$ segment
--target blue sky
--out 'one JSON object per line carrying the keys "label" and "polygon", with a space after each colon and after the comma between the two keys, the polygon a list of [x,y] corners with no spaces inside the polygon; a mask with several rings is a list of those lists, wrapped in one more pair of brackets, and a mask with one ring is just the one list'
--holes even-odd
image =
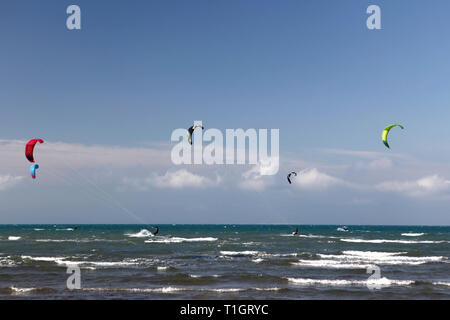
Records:
{"label": "blue sky", "polygon": [[[0,128],[0,154],[3,153],[0,172],[0,223],[135,223],[224,223],[449,224],[450,185],[450,129],[448,125],[450,94],[448,86],[450,42],[448,38],[450,3],[446,1],[285,1],[21,1],[2,3],[0,10],[0,99],[2,124]],[[247,188],[242,173],[251,168],[173,166],[168,157],[171,130],[190,126],[194,120],[202,120],[207,128],[280,128],[281,173],[274,177],[258,177],[249,182],[256,188]],[[39,150],[41,168],[37,184],[27,177],[28,164],[23,156],[23,143],[33,137],[40,137],[49,142]],[[66,30],[66,7],[71,4],[80,5],[82,13],[82,31]],[[371,31],[366,28],[366,8],[372,4],[380,5],[382,12],[382,30]],[[381,130],[391,123],[402,123],[406,130],[393,132],[390,139],[393,150],[387,150],[380,141]],[[285,172],[306,170],[304,179],[291,188],[286,185]]]}

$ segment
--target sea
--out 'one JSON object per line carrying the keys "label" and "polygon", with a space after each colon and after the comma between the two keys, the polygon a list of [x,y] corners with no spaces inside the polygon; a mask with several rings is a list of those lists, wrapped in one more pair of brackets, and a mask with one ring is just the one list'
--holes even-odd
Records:
{"label": "sea", "polygon": [[[159,225],[159,233],[153,237],[151,226],[139,225],[0,225],[0,299],[242,299],[450,299],[450,227],[410,226],[348,226],[348,232],[343,226],[327,225]],[[292,234],[298,226],[298,234]]]}

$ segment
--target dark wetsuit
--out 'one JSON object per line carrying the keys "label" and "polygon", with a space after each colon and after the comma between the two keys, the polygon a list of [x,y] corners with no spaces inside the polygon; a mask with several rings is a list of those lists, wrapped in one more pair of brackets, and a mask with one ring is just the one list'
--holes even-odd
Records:
{"label": "dark wetsuit", "polygon": [[156,229],[154,233],[153,231],[153,234],[154,236],[158,234],[159,230],[159,228],[157,227],[154,228]]}

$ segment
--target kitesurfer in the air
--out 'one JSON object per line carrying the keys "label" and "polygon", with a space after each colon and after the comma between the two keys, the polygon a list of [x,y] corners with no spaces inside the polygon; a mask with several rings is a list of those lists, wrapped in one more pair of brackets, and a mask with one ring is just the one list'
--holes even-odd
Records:
{"label": "kitesurfer in the air", "polygon": [[193,142],[192,141],[193,134],[195,129],[198,128],[202,128],[200,129],[204,130],[204,127],[201,125],[195,125],[191,126],[188,130],[187,134],[188,140],[188,142],[192,145]]}

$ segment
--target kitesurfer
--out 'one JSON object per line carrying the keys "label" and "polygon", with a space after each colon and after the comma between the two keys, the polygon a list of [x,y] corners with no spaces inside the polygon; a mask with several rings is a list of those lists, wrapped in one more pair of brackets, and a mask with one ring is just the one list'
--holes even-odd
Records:
{"label": "kitesurfer", "polygon": [[203,131],[204,129],[205,128],[201,125],[195,125],[191,126],[188,130],[188,135],[187,133],[188,138],[188,142],[192,145],[192,137],[193,133],[196,128],[201,128]]}

